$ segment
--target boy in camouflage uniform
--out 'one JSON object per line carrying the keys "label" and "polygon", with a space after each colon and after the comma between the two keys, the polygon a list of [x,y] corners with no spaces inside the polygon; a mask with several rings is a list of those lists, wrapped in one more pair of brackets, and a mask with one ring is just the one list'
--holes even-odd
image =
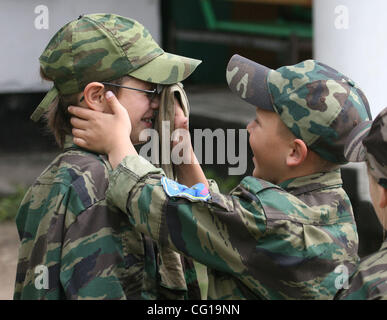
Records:
{"label": "boy in camouflage uniform", "polygon": [[[165,178],[162,171],[137,155],[133,147],[121,147],[114,141],[130,139],[127,133],[130,122],[114,95],[108,99],[116,116],[106,115],[70,106],[69,111],[77,117],[71,121],[77,129],[74,142],[86,148],[102,150],[107,153],[114,169],[109,178],[108,201],[126,213],[136,229],[149,235],[160,244],[166,244],[175,250],[191,257],[208,267],[208,299],[332,299],[339,288],[335,286],[337,276],[336,267],[345,266],[351,274],[358,262],[358,238],[351,205],[348,197],[343,189],[339,166],[346,162],[343,151],[345,138],[357,123],[370,118],[368,102],[362,92],[351,80],[332,68],[313,60],[308,60],[295,65],[273,70],[235,54],[229,62],[226,75],[230,89],[257,109],[257,117],[248,124],[249,140],[254,156],[253,176],[245,177],[229,195],[220,194],[214,181],[206,181],[203,173],[192,152],[192,163],[179,166],[178,178],[185,186]],[[111,128],[103,133],[102,124]]]}
{"label": "boy in camouflage uniform", "polygon": [[[387,127],[387,107],[374,119],[373,123],[369,122],[365,122],[358,125],[352,132],[347,141],[345,151],[346,158],[350,161],[357,162],[366,161],[369,180],[369,186],[371,198],[375,211],[384,230],[387,230]],[[336,298],[341,299],[348,299],[359,300],[370,299],[374,300],[379,299],[387,300],[387,242],[385,238],[380,250],[362,259],[356,271],[350,279],[348,288],[340,290]]]}
{"label": "boy in camouflage uniform", "polygon": [[139,143],[139,134],[143,129],[151,127],[159,102],[158,92],[155,86],[172,84],[183,80],[192,73],[200,61],[166,53],[159,47],[145,28],[137,21],[111,14],[92,14],[83,16],[67,24],[55,34],[40,57],[41,72],[43,77],[55,83],[31,117],[36,121],[45,113],[50,128],[63,151],[39,176],[22,201],[16,220],[21,243],[20,247],[14,298],[19,299],[179,299],[187,298],[187,285],[184,275],[184,267],[178,254],[170,249],[157,247],[151,239],[130,227],[126,214],[107,206],[105,194],[108,186],[108,177],[111,167],[105,156],[81,149],[72,142],[70,118],[66,106],[76,103],[84,107],[104,112],[110,112],[103,93],[108,89],[114,91],[131,116],[133,128],[131,138],[134,143]]}

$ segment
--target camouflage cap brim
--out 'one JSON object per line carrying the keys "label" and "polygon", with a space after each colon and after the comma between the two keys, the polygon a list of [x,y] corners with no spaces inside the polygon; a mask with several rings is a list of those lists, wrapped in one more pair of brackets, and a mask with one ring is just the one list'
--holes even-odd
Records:
{"label": "camouflage cap brim", "polygon": [[202,61],[200,60],[190,58],[169,53],[164,52],[164,53],[158,56],[146,64],[137,69],[129,74],[129,75],[141,80],[153,83],[163,84],[165,85],[174,84],[182,81],[188,77],[196,68]]}
{"label": "camouflage cap brim", "polygon": [[226,74],[227,81],[230,89],[241,98],[254,106],[267,110],[275,112],[267,85],[267,75],[272,69],[252,61],[239,55],[234,55],[230,60],[227,67]]}
{"label": "camouflage cap brim", "polygon": [[354,128],[351,132],[346,141],[344,151],[344,155],[347,160],[351,162],[362,162],[366,160],[367,155],[367,151],[363,144],[363,140],[369,133],[373,121],[363,121]]}

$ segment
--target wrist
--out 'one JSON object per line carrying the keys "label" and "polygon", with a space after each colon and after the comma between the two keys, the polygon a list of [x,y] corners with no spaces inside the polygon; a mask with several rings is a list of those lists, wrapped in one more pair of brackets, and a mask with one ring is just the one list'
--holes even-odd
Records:
{"label": "wrist", "polygon": [[200,165],[192,148],[191,153],[191,158],[190,162],[186,163],[182,162],[181,164],[175,165],[175,168],[177,176],[181,178],[189,176],[187,177],[189,177],[198,165],[199,165],[200,168]]}
{"label": "wrist", "polygon": [[131,142],[130,141],[128,145],[121,145],[109,151],[108,155],[108,159],[113,169],[115,169],[123,160],[126,156],[131,155],[138,155],[136,150]]}

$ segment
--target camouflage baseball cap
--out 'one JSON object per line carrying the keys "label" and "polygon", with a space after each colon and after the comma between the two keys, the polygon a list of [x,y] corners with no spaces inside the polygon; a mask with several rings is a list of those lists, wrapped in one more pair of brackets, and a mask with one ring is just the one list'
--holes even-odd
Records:
{"label": "camouflage baseball cap", "polygon": [[366,161],[368,165],[369,171],[379,184],[385,188],[387,188],[387,108],[386,108],[380,112],[373,122],[369,121],[365,121],[354,128],[348,137],[345,146],[345,156],[348,161],[357,162]]}
{"label": "camouflage baseball cap", "polygon": [[188,77],[202,61],[164,52],[154,40],[148,30],[140,23],[132,19],[113,14],[92,14],[81,16],[75,20],[68,23],[59,30],[50,41],[39,59],[41,67],[46,76],[54,81],[54,86],[47,94],[31,117],[36,122],[55,100],[59,93],[66,95],[81,92],[87,84],[93,81],[109,81],[128,75],[147,82],[162,84],[171,84],[179,82]]}
{"label": "camouflage baseball cap", "polygon": [[230,60],[227,67],[226,76],[230,89],[240,97],[254,106],[277,113],[285,124],[297,138],[302,139],[310,149],[314,151],[323,158],[332,162],[341,164],[347,162],[344,156],[344,144],[346,138],[354,127],[362,121],[371,119],[368,101],[363,93],[352,80],[330,67],[314,60],[307,60],[292,66],[285,66],[274,70],[238,55],[234,55]]}

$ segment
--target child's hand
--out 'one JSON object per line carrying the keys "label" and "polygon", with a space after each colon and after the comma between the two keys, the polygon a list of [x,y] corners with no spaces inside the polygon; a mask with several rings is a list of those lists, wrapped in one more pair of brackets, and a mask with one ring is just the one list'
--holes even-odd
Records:
{"label": "child's hand", "polygon": [[71,123],[73,127],[74,143],[79,146],[102,154],[114,155],[121,154],[127,151],[130,144],[131,121],[125,108],[120,103],[113,93],[109,91],[105,95],[108,103],[113,113],[112,114],[104,113],[84,108],[72,106],[68,108],[69,112],[75,116],[71,118]]}

